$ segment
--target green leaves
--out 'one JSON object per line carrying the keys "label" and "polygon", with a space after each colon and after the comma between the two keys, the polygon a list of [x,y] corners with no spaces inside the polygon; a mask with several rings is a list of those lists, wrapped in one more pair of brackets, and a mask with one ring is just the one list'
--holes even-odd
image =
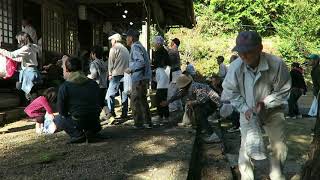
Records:
{"label": "green leaves", "polygon": [[195,0],[195,7],[198,22],[196,30],[203,36],[206,37],[218,36],[222,34],[231,34],[245,30],[254,30],[258,32],[263,36],[279,36],[281,40],[278,50],[283,57],[289,61],[296,61],[302,58],[309,52],[320,53],[320,4],[318,0],[235,0]]}
{"label": "green leaves", "polygon": [[305,56],[310,53],[319,53],[320,35],[320,3],[313,3],[309,1],[298,1],[291,4],[284,10],[285,14],[281,16],[280,20],[274,23],[277,33],[281,39],[281,43],[279,49],[279,51],[284,58],[289,62],[294,61],[303,61]]}

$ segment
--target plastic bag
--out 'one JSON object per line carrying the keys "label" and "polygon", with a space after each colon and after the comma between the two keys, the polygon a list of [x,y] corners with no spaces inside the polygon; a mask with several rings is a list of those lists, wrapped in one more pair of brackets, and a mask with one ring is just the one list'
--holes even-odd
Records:
{"label": "plastic bag", "polygon": [[255,160],[262,160],[267,158],[266,155],[266,153],[262,135],[261,128],[258,117],[254,115],[247,123],[248,123],[248,126],[246,128],[245,147],[247,154],[249,157]]}
{"label": "plastic bag", "polygon": [[55,131],[55,125],[52,118],[51,119],[49,115],[48,117],[48,113],[46,111],[45,117],[44,124],[42,132],[45,134],[53,134]]}
{"label": "plastic bag", "polygon": [[16,62],[12,59],[3,55],[4,54],[0,54],[0,78],[2,78],[7,79],[12,77],[16,71],[17,67],[17,62]]}
{"label": "plastic bag", "polygon": [[318,104],[317,97],[314,97],[312,104],[308,113],[309,116],[316,117],[317,115],[318,108]]}
{"label": "plastic bag", "polygon": [[132,89],[132,84],[131,75],[126,73],[124,73],[123,81],[124,85],[124,93],[130,94],[130,93]]}

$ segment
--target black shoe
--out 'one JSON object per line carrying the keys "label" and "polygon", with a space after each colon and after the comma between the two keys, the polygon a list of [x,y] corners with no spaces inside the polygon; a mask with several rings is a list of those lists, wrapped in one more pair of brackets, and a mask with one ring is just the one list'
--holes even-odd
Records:
{"label": "black shoe", "polygon": [[71,137],[69,141],[68,140],[67,144],[73,144],[86,142],[86,137],[87,136],[83,135],[79,137]]}

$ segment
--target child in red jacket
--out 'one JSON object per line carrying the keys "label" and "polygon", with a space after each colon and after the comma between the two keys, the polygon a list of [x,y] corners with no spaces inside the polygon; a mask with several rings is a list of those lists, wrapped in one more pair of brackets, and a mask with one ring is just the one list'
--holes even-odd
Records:
{"label": "child in red jacket", "polygon": [[52,103],[56,100],[57,96],[57,94],[55,88],[52,87],[45,90],[42,96],[40,96],[31,102],[24,110],[26,114],[36,122],[36,127],[35,125],[36,130],[36,133],[41,134],[42,132],[44,122],[46,113],[47,113],[47,116],[46,117],[50,119],[54,119],[54,117],[51,105],[49,104]]}

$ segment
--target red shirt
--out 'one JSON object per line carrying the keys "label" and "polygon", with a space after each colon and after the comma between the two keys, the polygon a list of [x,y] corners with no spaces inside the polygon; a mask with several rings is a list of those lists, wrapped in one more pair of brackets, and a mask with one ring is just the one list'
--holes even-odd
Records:
{"label": "red shirt", "polygon": [[36,117],[43,116],[45,113],[45,111],[49,113],[47,114],[52,114],[53,112],[51,107],[47,100],[44,96],[40,96],[30,103],[24,110],[26,114],[30,117]]}

